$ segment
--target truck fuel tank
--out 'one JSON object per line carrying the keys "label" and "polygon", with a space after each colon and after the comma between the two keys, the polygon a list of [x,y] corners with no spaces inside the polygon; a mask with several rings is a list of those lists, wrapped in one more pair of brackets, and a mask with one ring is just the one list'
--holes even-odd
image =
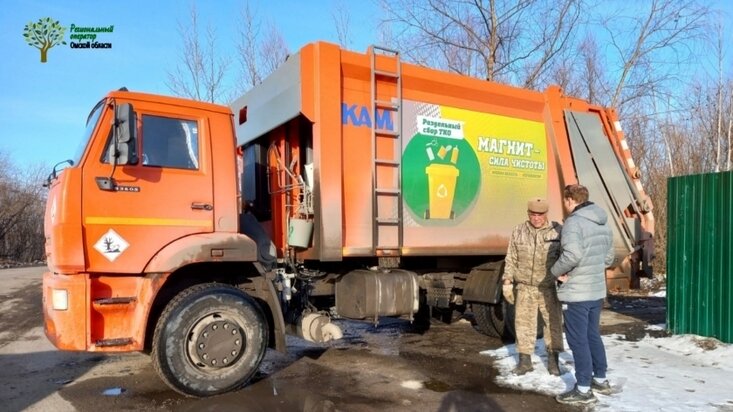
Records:
{"label": "truck fuel tank", "polygon": [[373,317],[376,323],[379,316],[387,316],[412,315],[417,312],[419,303],[419,292],[417,276],[414,272],[399,269],[383,270],[377,270],[358,269],[348,273],[337,281],[335,290],[336,310],[339,316],[354,319],[364,319]]}

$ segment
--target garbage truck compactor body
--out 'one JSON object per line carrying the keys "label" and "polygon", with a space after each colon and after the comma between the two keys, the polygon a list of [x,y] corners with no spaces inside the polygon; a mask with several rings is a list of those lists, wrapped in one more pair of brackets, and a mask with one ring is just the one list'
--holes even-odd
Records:
{"label": "garbage truck compactor body", "polygon": [[526,219],[525,201],[532,196],[550,200],[550,220],[562,221],[561,191],[564,185],[578,182],[590,188],[591,200],[607,210],[614,233],[615,265],[606,272],[609,288],[627,288],[651,272],[653,214],[614,111],[563,95],[557,86],[540,93],[403,63],[395,51],[374,47],[363,53],[349,52],[329,43],[312,43],[290,57],[278,70],[228,107],[122,90],[109,93],[89,114],[86,139],[72,165],[51,175],[45,223],[48,268],[43,280],[45,332],[59,349],[104,352],[149,351],[161,379],[179,392],[199,397],[241,388],[256,371],[268,346],[284,350],[286,331],[316,342],[341,337],[333,317],[378,321],[381,316],[399,316],[414,320],[465,309],[473,312],[480,331],[497,337],[512,334],[512,307],[502,301],[499,285],[503,259],[512,227]]}

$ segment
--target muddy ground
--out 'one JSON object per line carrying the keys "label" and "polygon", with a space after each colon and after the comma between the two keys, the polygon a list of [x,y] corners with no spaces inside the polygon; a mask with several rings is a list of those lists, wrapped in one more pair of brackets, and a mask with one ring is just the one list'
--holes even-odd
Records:
{"label": "muddy ground", "polygon": [[[296,338],[288,338],[289,354],[269,351],[260,371],[249,386],[237,392],[205,399],[187,398],[170,390],[158,379],[147,356],[140,354],[107,355],[59,352],[46,340],[42,332],[40,275],[43,267],[0,270],[0,379],[1,410],[67,410],[90,411],[106,410],[247,411],[521,411],[535,410],[552,411],[571,410],[556,403],[552,397],[500,387],[493,383],[495,374],[490,358],[479,354],[483,350],[500,347],[504,343],[477,333],[471,324],[470,314],[450,325],[435,321],[427,331],[419,331],[407,321],[386,319],[378,326],[357,322],[339,321],[346,338],[326,345],[315,345]],[[619,333],[634,341],[652,333],[645,326],[665,323],[665,299],[633,293],[612,296],[602,318],[602,333]]]}

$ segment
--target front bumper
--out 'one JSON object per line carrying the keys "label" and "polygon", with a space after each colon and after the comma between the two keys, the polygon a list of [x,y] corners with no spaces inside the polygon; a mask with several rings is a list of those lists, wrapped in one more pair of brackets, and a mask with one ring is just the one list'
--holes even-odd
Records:
{"label": "front bumper", "polygon": [[[45,272],[43,276],[43,296],[44,330],[47,337],[58,349],[83,351],[89,349],[88,309],[89,305],[87,298],[88,276],[83,274],[63,275]],[[65,294],[66,305],[61,304]],[[55,301],[57,308],[53,308]]]}

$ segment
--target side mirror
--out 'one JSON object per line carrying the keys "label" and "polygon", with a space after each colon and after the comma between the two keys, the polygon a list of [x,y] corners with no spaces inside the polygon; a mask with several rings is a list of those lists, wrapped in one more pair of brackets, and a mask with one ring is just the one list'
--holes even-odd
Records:
{"label": "side mirror", "polygon": [[110,145],[110,149],[109,158],[116,164],[120,164],[124,165],[136,162],[136,117],[132,105],[128,103],[115,106],[114,137],[114,144]]}

